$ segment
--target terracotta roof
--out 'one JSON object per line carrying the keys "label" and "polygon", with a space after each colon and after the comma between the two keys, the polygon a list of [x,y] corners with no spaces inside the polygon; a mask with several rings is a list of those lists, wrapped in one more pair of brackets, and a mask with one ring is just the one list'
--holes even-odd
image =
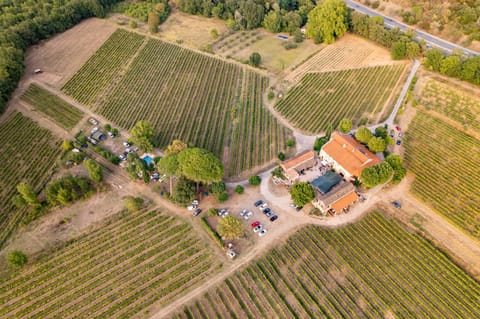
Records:
{"label": "terracotta roof", "polygon": [[372,153],[364,146],[350,136],[341,134],[337,132],[334,132],[330,141],[325,144],[322,149],[325,152],[348,172],[352,175],[359,177],[363,169],[380,163],[381,161],[376,155]]}
{"label": "terracotta roof", "polygon": [[339,212],[343,209],[349,206],[354,203],[358,200],[358,196],[355,192],[354,190],[338,200],[334,203],[330,205],[332,209],[333,209],[337,212]]}
{"label": "terracotta roof", "polygon": [[317,200],[321,201],[326,207],[330,206],[341,199],[346,196],[350,193],[355,191],[355,190],[354,186],[350,183],[345,181],[342,181],[333,187],[328,193],[324,194],[317,192]]}
{"label": "terracotta roof", "polygon": [[282,167],[286,170],[288,170],[292,168],[295,168],[305,162],[313,160],[315,157],[315,151],[311,150],[300,154],[297,156],[291,159],[285,161],[281,163]]}

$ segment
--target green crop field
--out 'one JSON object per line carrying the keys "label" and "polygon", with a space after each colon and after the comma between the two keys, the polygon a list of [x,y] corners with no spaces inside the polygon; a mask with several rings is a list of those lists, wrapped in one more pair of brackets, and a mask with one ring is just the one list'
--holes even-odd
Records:
{"label": "green crop field", "polygon": [[115,79],[119,73],[127,64],[145,40],[144,36],[118,29],[111,36],[100,48],[76,73],[64,86],[62,90],[64,93],[71,96],[76,100],[88,106],[94,104],[100,96]]}
{"label": "green crop field", "polygon": [[25,182],[29,184],[37,191],[41,190],[53,172],[55,163],[59,156],[61,151],[60,146],[60,141],[53,137],[50,131],[39,127],[36,123],[19,113],[13,113],[0,126],[0,161],[1,165],[0,174],[0,201],[2,204],[0,210],[0,248],[5,242],[5,241],[17,226],[29,218],[26,208],[16,209],[11,200],[16,193],[16,186],[21,182]]}
{"label": "green crop field", "polygon": [[376,119],[380,121],[390,113],[390,107],[384,107],[390,96],[395,89],[406,65],[399,64],[329,72],[315,73],[307,73],[302,79],[300,83],[289,91],[286,96],[276,104],[275,108],[295,126],[310,133],[315,134],[327,130],[329,126],[336,127],[342,118],[351,118],[356,126],[364,119]]}
{"label": "green crop field", "polygon": [[479,181],[480,153],[480,141],[451,126],[436,118],[419,110],[406,132],[405,145],[406,152],[405,157],[409,170],[415,174],[415,180],[412,186],[412,192],[418,196],[437,211],[476,238],[480,238],[480,185]]}
{"label": "green crop field", "polygon": [[169,216],[157,211],[143,211],[132,213],[122,213],[110,219],[108,223],[87,235],[70,243],[20,271],[0,278],[0,318],[117,318],[129,318],[156,302],[162,305],[212,273],[217,264],[213,259],[209,250],[195,235],[191,226],[180,219]]}
{"label": "green crop field", "polygon": [[[156,128],[160,147],[165,147],[174,139],[180,139],[199,147],[207,148],[223,159],[226,166],[226,172],[231,176],[256,166],[264,164],[276,158],[277,154],[285,149],[285,143],[290,133],[263,107],[262,96],[268,85],[268,79],[258,73],[249,70],[241,66],[158,40],[149,40],[132,63],[120,81],[96,111],[123,128],[130,129],[138,120],[149,120]],[[79,96],[88,95],[89,87],[74,78],[66,85]],[[90,75],[84,82],[95,82],[98,63],[87,63],[81,70],[85,76]],[[109,39],[100,51],[112,41],[121,41],[115,37]]]}
{"label": "green crop field", "polygon": [[478,132],[480,131],[480,98],[475,93],[466,91],[449,83],[444,83],[434,80],[429,80],[424,87],[418,99],[419,104],[428,110],[432,110],[444,115],[453,120],[463,125],[465,129],[472,129]]}
{"label": "green crop field", "polygon": [[67,129],[71,129],[80,121],[83,116],[82,112],[68,103],[35,84],[31,84],[21,97],[21,99],[32,105],[35,109],[46,115],[62,126]]}
{"label": "green crop field", "polygon": [[446,318],[480,318],[480,285],[447,257],[428,242],[419,236],[409,232],[393,220],[388,219],[379,213],[371,213],[360,222],[340,229],[330,230],[312,226],[303,229],[291,237],[283,247],[273,249],[268,254],[245,269],[228,278],[220,285],[186,307],[172,318]]}

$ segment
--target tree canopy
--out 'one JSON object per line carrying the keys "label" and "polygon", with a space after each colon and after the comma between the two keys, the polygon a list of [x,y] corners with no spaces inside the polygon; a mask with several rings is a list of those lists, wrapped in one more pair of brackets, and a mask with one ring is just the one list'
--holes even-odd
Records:
{"label": "tree canopy", "polygon": [[367,144],[372,137],[373,136],[372,133],[367,127],[363,126],[362,125],[355,133],[355,137],[360,143]]}
{"label": "tree canopy", "polygon": [[257,175],[254,175],[250,176],[248,180],[250,185],[255,186],[256,186],[260,185],[261,181],[261,178]]}
{"label": "tree canopy", "polygon": [[10,266],[17,268],[24,266],[28,261],[28,259],[26,255],[21,251],[17,250],[13,251],[11,251],[7,256],[7,261]]}
{"label": "tree canopy", "polygon": [[189,204],[195,197],[195,185],[190,181],[183,177],[177,178],[177,182],[174,189],[173,190],[172,197],[173,201],[179,204],[184,205]]}
{"label": "tree canopy", "polygon": [[344,1],[340,0],[326,0],[322,2],[308,14],[308,21],[306,25],[306,35],[318,42],[324,41],[322,42],[329,44],[334,42],[336,38],[343,36],[347,30],[347,13],[348,15],[347,7]]}
{"label": "tree canopy", "polygon": [[383,138],[379,137],[372,137],[368,142],[367,146],[371,152],[376,153],[382,152],[385,150],[386,146],[385,140]]}
{"label": "tree canopy", "polygon": [[258,52],[254,52],[250,55],[249,60],[249,64],[253,66],[258,67],[260,65],[261,61],[261,56]]}
{"label": "tree canopy", "polygon": [[36,194],[33,189],[29,184],[25,183],[21,183],[16,186],[18,192],[26,203],[31,206],[36,206],[40,205],[40,201],[38,199]]}
{"label": "tree canopy", "polygon": [[130,131],[131,135],[130,140],[142,150],[145,152],[152,152],[154,145],[153,141],[154,139],[154,130],[152,125],[150,122],[142,120],[136,123],[134,127]]}
{"label": "tree canopy", "polygon": [[102,166],[98,164],[98,163],[91,159],[88,159],[83,162],[84,167],[85,167],[89,174],[90,179],[94,181],[99,183],[102,182],[103,178],[103,171]]}
{"label": "tree canopy", "polygon": [[188,144],[180,140],[173,140],[167,147],[164,153],[165,155],[176,154],[187,148],[188,148]]}
{"label": "tree canopy", "polygon": [[353,124],[351,120],[349,119],[343,119],[339,122],[338,129],[340,132],[345,134],[350,132],[353,126]]}
{"label": "tree canopy", "polygon": [[218,223],[217,227],[217,231],[221,236],[227,240],[232,240],[238,238],[244,234],[243,226],[240,220],[239,220],[233,216],[226,216],[225,218],[221,218]]}
{"label": "tree canopy", "polygon": [[144,200],[140,197],[126,196],[124,199],[124,204],[126,209],[130,212],[135,212],[141,209],[144,203]]}
{"label": "tree canopy", "polygon": [[377,185],[382,184],[388,181],[392,175],[393,171],[392,167],[386,162],[383,162],[378,164],[364,169],[361,174],[361,180],[364,185],[369,188],[373,187]]}
{"label": "tree canopy", "polygon": [[298,206],[303,206],[311,201],[315,198],[315,192],[313,188],[309,183],[303,182],[298,182],[291,187],[290,192],[291,197],[294,204]]}
{"label": "tree canopy", "polygon": [[187,148],[178,153],[179,172],[188,179],[205,184],[210,184],[214,182],[220,182],[224,174],[224,167],[220,160],[213,154],[205,149],[197,148]]}
{"label": "tree canopy", "polygon": [[386,157],[385,161],[392,167],[394,174],[392,181],[396,183],[400,182],[406,175],[406,170],[403,166],[403,160],[400,155],[392,154],[391,154]]}

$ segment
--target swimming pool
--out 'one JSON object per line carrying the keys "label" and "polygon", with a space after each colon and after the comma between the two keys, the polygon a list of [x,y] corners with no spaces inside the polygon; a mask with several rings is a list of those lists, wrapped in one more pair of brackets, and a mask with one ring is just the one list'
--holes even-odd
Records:
{"label": "swimming pool", "polygon": [[143,157],[143,159],[147,165],[151,165],[149,164],[153,163],[153,158],[151,156],[147,155],[148,156]]}

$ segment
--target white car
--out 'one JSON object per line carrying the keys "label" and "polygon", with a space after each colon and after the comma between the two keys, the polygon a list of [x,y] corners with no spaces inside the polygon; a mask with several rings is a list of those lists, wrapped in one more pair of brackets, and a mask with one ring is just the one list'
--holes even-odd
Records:
{"label": "white car", "polygon": [[260,204],[259,208],[262,212],[264,210],[269,206],[267,205],[269,204],[265,203],[261,205]]}
{"label": "white car", "polygon": [[98,121],[93,118],[91,118],[90,117],[89,122],[94,125],[98,125]]}
{"label": "white car", "polygon": [[192,201],[193,206],[194,205],[198,205],[199,203],[200,202],[196,199]]}
{"label": "white car", "polygon": [[191,205],[187,207],[187,210],[191,211],[197,208],[197,205]]}
{"label": "white car", "polygon": [[108,135],[112,138],[114,138],[116,135],[111,132],[107,132]]}
{"label": "white car", "polygon": [[258,233],[258,232],[262,231],[263,227],[262,225],[259,225],[257,226],[253,229],[254,233]]}
{"label": "white car", "polygon": [[267,230],[266,229],[262,229],[258,234],[261,238],[262,237],[266,235],[267,234]]}
{"label": "white car", "polygon": [[243,216],[245,220],[247,220],[253,216],[253,212],[249,211]]}
{"label": "white car", "polygon": [[91,130],[92,134],[97,132],[99,129],[96,125],[92,130],[92,132]]}
{"label": "white car", "polygon": [[127,148],[131,146],[128,142],[123,142],[123,146]]}
{"label": "white car", "polygon": [[235,251],[234,251],[230,249],[227,251],[227,255],[231,258],[232,258],[232,259],[236,257],[236,255]]}
{"label": "white car", "polygon": [[240,213],[240,216],[244,217],[248,212],[248,210],[247,209],[243,209]]}

